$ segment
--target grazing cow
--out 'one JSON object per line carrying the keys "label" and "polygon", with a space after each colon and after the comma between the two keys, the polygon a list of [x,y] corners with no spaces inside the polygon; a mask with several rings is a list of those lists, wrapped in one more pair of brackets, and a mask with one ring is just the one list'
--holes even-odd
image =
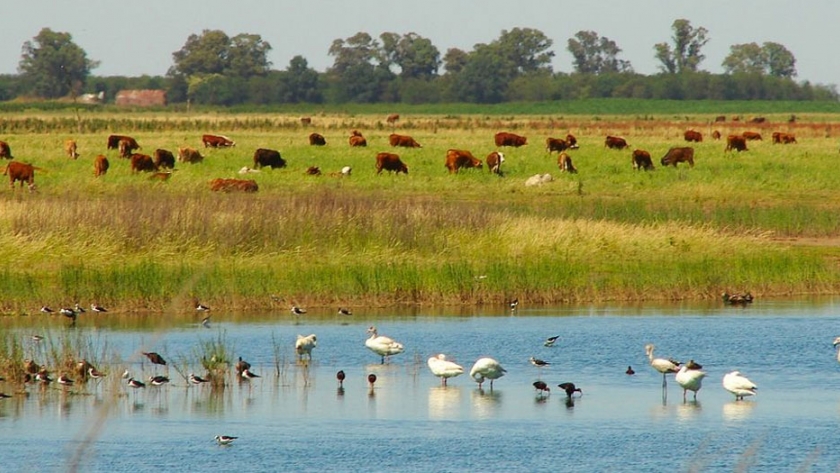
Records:
{"label": "grazing cow", "polygon": [[349,143],[351,147],[366,147],[367,145],[366,139],[362,135],[358,130],[353,130],[349,139]]}
{"label": "grazing cow", "polygon": [[254,166],[257,170],[262,167],[269,167],[273,169],[286,167],[287,162],[283,159],[278,151],[270,149],[259,148],[255,152],[253,158]]}
{"label": "grazing cow", "polygon": [[570,150],[571,149],[579,149],[576,138],[575,136],[569,133],[567,135],[565,140]]}
{"label": "grazing cow", "polygon": [[690,147],[672,147],[661,160],[661,164],[664,166],[673,165],[675,168],[679,162],[687,162],[692,168],[694,165],[694,148]]}
{"label": "grazing cow", "polygon": [[546,140],[546,148],[548,153],[555,151],[562,152],[570,148],[569,143],[564,139],[548,137]]}
{"label": "grazing cow", "polygon": [[451,149],[447,151],[445,166],[449,171],[449,173],[457,173],[462,168],[482,168],[483,166],[482,161],[474,157],[471,152],[466,150]]}
{"label": "grazing cow", "polygon": [[772,136],[772,140],[773,144],[784,144],[797,143],[795,136],[792,134],[781,132],[773,132]]}
{"label": "grazing cow", "polygon": [[175,165],[175,158],[172,152],[164,149],[156,149],[154,153],[154,163],[158,168],[163,169],[173,169]]}
{"label": "grazing cow", "polygon": [[500,147],[502,146],[519,147],[527,144],[527,138],[522,136],[511,133],[505,132],[499,132],[494,135],[495,144]]}
{"label": "grazing cow", "polygon": [[326,145],[326,141],[324,136],[318,133],[311,133],[309,136],[309,144],[313,146],[322,146]]}
{"label": "grazing cow", "polygon": [[766,121],[766,117],[762,117],[758,116],[760,117],[755,117],[749,120],[749,123],[753,123],[758,124],[764,123]]}
{"label": "grazing cow", "polygon": [[181,162],[194,164],[203,161],[204,157],[196,150],[192,148],[188,147],[179,147],[178,155],[178,160]]}
{"label": "grazing cow", "polygon": [[505,160],[503,153],[497,151],[493,151],[486,157],[486,161],[488,168],[490,172],[495,174],[502,175],[500,167]]}
{"label": "grazing cow", "polygon": [[387,123],[392,125],[396,123],[400,118],[400,114],[389,114],[386,119]]}
{"label": "grazing cow", "polygon": [[724,152],[732,151],[733,149],[739,152],[748,150],[747,147],[746,141],[743,136],[735,135],[729,135],[727,138],[727,145]]}
{"label": "grazing cow", "polygon": [[80,156],[77,152],[77,145],[75,141],[71,139],[65,141],[64,146],[65,152],[70,159],[76,159]]}
{"label": "grazing cow", "polygon": [[578,173],[577,169],[573,165],[571,157],[565,152],[561,152],[558,156],[558,166],[561,172]]}
{"label": "grazing cow", "polygon": [[618,149],[620,150],[629,147],[629,145],[624,138],[612,136],[607,136],[605,140],[605,147],[612,149]]}
{"label": "grazing cow", "polygon": [[719,115],[721,116],[717,116],[714,121],[716,122],[714,123],[724,122],[726,121],[726,117],[723,115]]}
{"label": "grazing cow", "polygon": [[120,157],[127,158],[131,156],[136,150],[140,148],[136,141],[131,138],[124,138],[119,140],[118,147]]}
{"label": "grazing cow", "polygon": [[211,147],[214,148],[232,147],[235,146],[235,142],[229,138],[225,136],[221,135],[217,135],[204,134],[202,137],[202,142],[205,148]]}
{"label": "grazing cow", "polygon": [[21,163],[16,161],[11,161],[6,168],[3,175],[8,175],[10,180],[10,186],[14,191],[14,185],[15,181],[20,181],[20,187],[23,188],[24,183],[27,183],[30,191],[34,191],[36,188],[34,181],[34,173],[37,168],[30,164]]}
{"label": "grazing cow", "polygon": [[225,179],[219,178],[211,181],[210,184],[211,191],[232,192],[232,191],[253,193],[258,191],[258,184],[253,180],[231,179]]}
{"label": "grazing cow", "polygon": [[712,138],[715,140],[720,140],[721,138],[721,134],[718,130],[714,130],[712,133]]}
{"label": "grazing cow", "polygon": [[701,133],[694,130],[689,130],[685,131],[684,136],[685,141],[690,142],[702,142],[702,135]]}
{"label": "grazing cow", "polygon": [[94,158],[94,171],[95,177],[99,177],[105,175],[109,168],[109,162],[106,156],[100,154]]}
{"label": "grazing cow", "polygon": [[742,133],[743,138],[749,141],[762,140],[762,136],[758,133],[756,132],[746,131]]}
{"label": "grazing cow", "polygon": [[637,149],[633,151],[632,156],[633,169],[636,170],[646,170],[644,171],[654,170],[654,166],[649,152],[645,150]]}
{"label": "grazing cow", "polygon": [[407,135],[391,134],[389,137],[389,142],[392,147],[399,147],[418,148],[423,147],[411,137]]}
{"label": "grazing cow", "polygon": [[131,167],[132,173],[143,172],[154,172],[158,171],[158,167],[156,166],[152,157],[144,154],[135,153],[130,156]]}
{"label": "grazing cow", "polygon": [[139,145],[135,139],[129,136],[123,135],[110,135],[107,140],[107,149],[119,149],[119,142],[122,140],[128,140],[133,150],[140,149]]}
{"label": "grazing cow", "polygon": [[307,126],[311,124],[311,117],[302,117],[301,116],[300,121],[303,126]]}
{"label": "grazing cow", "polygon": [[394,172],[398,174],[401,172],[408,174],[408,167],[402,162],[397,154],[383,152],[376,155],[376,166],[377,174],[381,174],[382,170],[385,170],[390,172]]}
{"label": "grazing cow", "polygon": [[8,143],[4,141],[0,141],[0,158],[11,159],[13,159],[13,156],[12,156],[10,147]]}
{"label": "grazing cow", "polygon": [[322,173],[319,167],[317,166],[309,166],[305,172],[305,175],[311,175],[318,176],[322,175]]}

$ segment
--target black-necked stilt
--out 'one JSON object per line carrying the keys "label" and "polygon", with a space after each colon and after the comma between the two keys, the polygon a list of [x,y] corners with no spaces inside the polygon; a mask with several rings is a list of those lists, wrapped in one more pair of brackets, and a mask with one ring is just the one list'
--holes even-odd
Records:
{"label": "black-necked stilt", "polygon": [[574,383],[566,382],[567,383],[562,383],[557,386],[565,391],[568,398],[571,398],[574,392],[579,392],[582,396],[582,389],[576,387]]}
{"label": "black-necked stilt", "polygon": [[6,393],[4,393],[0,392],[0,399],[4,399],[11,398],[12,396]]}
{"label": "black-necked stilt", "polygon": [[343,370],[339,370],[336,374],[336,379],[337,379],[339,383],[339,387],[343,387],[343,380],[344,382],[346,376]]}
{"label": "black-necked stilt", "polygon": [[518,298],[515,298],[509,303],[511,311],[512,310],[516,310],[519,304]]}
{"label": "black-necked stilt", "polygon": [[132,388],[136,389],[145,388],[146,386],[143,382],[136,380],[133,378],[129,378],[127,382],[127,385]]}
{"label": "black-necked stilt", "polygon": [[233,436],[221,435],[216,435],[214,438],[220,446],[221,445],[230,445],[234,440],[238,438],[238,437]]}
{"label": "black-necked stilt", "polygon": [[42,306],[40,309],[40,312],[50,314],[54,312],[50,307],[46,306]]}
{"label": "black-necked stilt", "polygon": [[153,385],[154,386],[161,386],[170,382],[170,380],[168,377],[160,375],[156,375],[158,376],[150,376],[149,379],[149,383]]}
{"label": "black-necked stilt", "polygon": [[247,379],[252,379],[262,377],[250,371],[249,367],[248,369],[243,370],[241,374],[241,377]]}
{"label": "black-necked stilt", "polygon": [[108,310],[101,306],[94,303],[92,303],[91,306],[91,310],[92,312],[103,313],[108,312]]}
{"label": "black-necked stilt", "polygon": [[624,372],[628,375],[634,375],[635,373],[635,372],[632,367],[633,366],[628,366],[627,370]]}
{"label": "black-necked stilt", "polygon": [[59,311],[61,315],[62,315],[69,318],[75,323],[77,317],[77,313],[74,309],[70,308],[61,308]]}
{"label": "black-necked stilt", "polygon": [[207,379],[202,378],[193,374],[194,373],[190,373],[189,378],[189,382],[196,385],[200,385],[200,384],[209,382],[209,380]]}
{"label": "black-necked stilt", "polygon": [[292,306],[290,310],[294,315],[301,315],[306,314],[307,311],[304,309],[297,306]]}
{"label": "black-necked stilt", "polygon": [[544,392],[546,392],[550,393],[550,389],[546,383],[542,381],[535,381],[533,384],[534,387],[538,392],[541,396]]}
{"label": "black-necked stilt", "polygon": [[530,363],[539,368],[542,368],[550,365],[551,363],[548,362],[540,359],[537,359],[533,356],[529,358]]}
{"label": "black-necked stilt", "polygon": [[248,362],[243,360],[241,356],[240,356],[236,365],[235,368],[236,371],[239,376],[242,376],[243,372],[249,369],[252,366]]}
{"label": "black-necked stilt", "polygon": [[743,294],[730,294],[725,292],[721,295],[725,305],[744,306],[753,302],[753,297],[750,292]]}
{"label": "black-necked stilt", "polygon": [[31,336],[31,338],[34,343],[38,343],[44,340],[44,337],[36,334],[35,334]]}
{"label": "black-necked stilt", "polygon": [[106,376],[106,374],[98,371],[95,367],[91,366],[89,366],[87,372],[90,378],[95,379],[100,379]]}
{"label": "black-necked stilt", "polygon": [[165,360],[162,356],[157,353],[153,352],[142,352],[142,354],[146,356],[153,364],[160,365],[165,365],[167,364]]}
{"label": "black-necked stilt", "polygon": [[207,316],[203,318],[201,324],[204,328],[210,328],[210,316]]}
{"label": "black-necked stilt", "polygon": [[211,310],[210,307],[207,306],[200,303],[196,302],[196,311],[201,312],[207,312]]}
{"label": "black-necked stilt", "polygon": [[545,348],[546,347],[552,347],[559,338],[559,336],[553,336],[548,338],[547,338],[544,343]]}
{"label": "black-necked stilt", "polygon": [[338,314],[341,315],[348,315],[346,316],[352,315],[352,311],[343,307],[338,309]]}
{"label": "black-necked stilt", "polygon": [[53,380],[49,377],[48,373],[45,369],[41,369],[35,376],[35,381],[40,382],[44,384],[48,384],[52,382]]}
{"label": "black-necked stilt", "polygon": [[58,384],[60,384],[66,386],[71,386],[74,384],[74,380],[71,379],[67,376],[63,374],[57,379]]}
{"label": "black-necked stilt", "polygon": [[80,304],[76,303],[74,307],[75,312],[78,313],[82,313],[86,312],[85,309],[80,306]]}

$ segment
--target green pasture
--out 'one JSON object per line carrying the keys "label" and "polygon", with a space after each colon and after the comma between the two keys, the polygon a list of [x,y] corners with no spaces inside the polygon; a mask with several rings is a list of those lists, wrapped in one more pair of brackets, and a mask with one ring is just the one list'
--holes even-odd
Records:
{"label": "green pasture", "polygon": [[[36,165],[37,193],[0,186],[0,310],[8,314],[33,313],[42,305],[107,304],[119,311],[188,309],[193,296],[212,306],[234,309],[265,308],[287,303],[315,307],[408,304],[499,304],[514,297],[530,303],[718,298],[721,291],[749,291],[761,297],[840,291],[838,143],[840,128],[831,116],[803,114],[791,125],[786,112],[771,115],[766,125],[729,122],[714,125],[706,114],[686,117],[491,115],[404,114],[394,129],[384,123],[384,116],[333,113],[313,114],[311,127],[301,126],[298,114],[109,114],[94,117],[54,112],[47,114],[11,114],[0,121],[0,139],[9,142],[16,159]],[[206,159],[200,164],[177,163],[173,177],[164,183],[130,171],[129,162],[104,146],[109,133],[131,134],[149,155],[157,148],[197,147]],[[504,149],[503,178],[489,173],[486,168],[450,175],[443,165],[447,148],[470,149],[480,160],[495,149],[493,134],[504,129],[528,136],[528,146]],[[671,146],[686,146],[681,133],[690,127],[705,134],[705,141],[694,144],[696,167],[663,168],[658,161]],[[547,136],[561,137],[575,133],[581,148],[570,152],[579,174],[562,174],[543,144]],[[711,130],[736,134],[748,129],[763,133],[765,140],[750,143],[747,153],[724,152],[725,142],[710,139]],[[241,167],[252,167],[255,148],[278,149],[289,167],[239,176]],[[218,177],[254,179],[261,189],[255,194],[217,194],[209,191],[208,181]],[[375,154],[395,151],[409,167],[409,175],[375,174]],[[201,149],[200,135],[205,132],[225,134],[238,143],[231,149]],[[633,171],[629,154],[636,148],[650,151],[657,169],[651,172]],[[387,137],[393,131],[412,135],[424,148],[391,149]],[[775,130],[796,133],[798,145],[772,145],[769,135]],[[93,157],[104,153],[112,165],[106,177],[93,177]],[[620,151],[604,148],[606,134],[625,136],[632,148]],[[354,128],[366,135],[368,148],[350,148],[346,140]],[[75,161],[63,156],[63,142],[75,138],[81,157]],[[525,187],[528,176],[551,173],[555,181],[536,187]],[[321,132],[329,143],[324,148],[307,145],[310,132]],[[310,165],[320,167],[322,176],[304,175]],[[338,177],[343,166],[352,166],[352,176]]]}

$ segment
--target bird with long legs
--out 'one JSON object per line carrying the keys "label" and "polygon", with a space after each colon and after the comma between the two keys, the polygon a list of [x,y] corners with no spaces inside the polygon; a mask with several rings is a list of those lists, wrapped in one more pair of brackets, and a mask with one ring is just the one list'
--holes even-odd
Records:
{"label": "bird with long legs", "polygon": [[484,381],[488,378],[490,381],[490,389],[493,390],[493,381],[503,376],[507,372],[497,360],[488,357],[484,357],[476,361],[470,371],[470,375],[479,385],[479,389],[481,389]]}
{"label": "bird with long legs", "polygon": [[567,398],[571,399],[574,393],[577,392],[583,395],[582,389],[577,387],[574,383],[569,382],[565,382],[558,385],[559,388],[565,391]]}
{"label": "bird with long legs", "polygon": [[546,383],[542,381],[536,381],[532,383],[532,384],[537,391],[537,395],[540,397],[550,394],[550,389]]}
{"label": "bird with long legs", "polygon": [[664,392],[667,386],[667,382],[666,375],[669,373],[675,373],[679,371],[679,363],[669,359],[655,358],[653,354],[655,347],[652,343],[645,346],[645,351],[650,363],[651,367],[660,373],[662,373],[662,387]]}
{"label": "bird with long legs", "polygon": [[757,387],[754,383],[738,371],[732,371],[724,376],[723,379],[722,384],[725,389],[735,395],[736,401],[743,400],[747,396],[752,396],[756,395]]}
{"label": "bird with long legs", "polygon": [[143,355],[146,356],[153,365],[161,365],[163,366],[167,365],[166,360],[159,354],[155,352],[142,352]]}
{"label": "bird with long legs", "polygon": [[427,360],[427,364],[432,374],[440,378],[442,386],[447,386],[447,381],[449,378],[456,377],[464,373],[463,367],[452,361],[446,359],[445,354],[438,354],[438,355],[431,357]]}
{"label": "bird with long legs", "polygon": [[686,402],[686,394],[689,389],[694,392],[694,401],[697,401],[697,392],[702,388],[702,381],[707,372],[701,371],[702,366],[694,362],[694,360],[690,360],[689,362],[681,366],[675,376],[675,380],[683,389],[683,401]]}
{"label": "bird with long legs", "polygon": [[387,357],[402,353],[404,350],[404,346],[400,343],[388,337],[378,334],[377,328],[374,326],[370,326],[366,332],[371,335],[365,342],[366,347],[375,353],[381,356],[381,364],[385,363]]}

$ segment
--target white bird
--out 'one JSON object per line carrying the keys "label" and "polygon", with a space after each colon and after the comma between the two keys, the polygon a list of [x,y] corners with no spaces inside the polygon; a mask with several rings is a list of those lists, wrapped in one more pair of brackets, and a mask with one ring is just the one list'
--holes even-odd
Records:
{"label": "white bird", "polygon": [[756,394],[757,386],[738,371],[732,371],[724,376],[722,383],[724,388],[735,395],[736,400],[743,400],[745,396],[752,396]]}
{"label": "white bird", "polygon": [[666,377],[666,373],[675,373],[679,371],[679,364],[667,359],[658,358],[654,358],[653,354],[655,347],[653,344],[646,344],[645,349],[651,366],[663,375],[663,389],[665,389],[667,384]]}
{"label": "white bird", "polygon": [[238,437],[233,436],[221,435],[217,435],[213,438],[221,445],[227,445],[231,444],[234,440],[238,438]]}
{"label": "white bird", "polygon": [[307,311],[304,309],[297,306],[293,306],[290,310],[294,315],[301,315],[306,314]]}
{"label": "white bird", "polygon": [[694,400],[696,401],[697,393],[702,386],[702,380],[707,374],[699,369],[689,369],[691,362],[688,363],[688,364],[681,366],[675,377],[675,381],[684,389],[684,401],[685,401],[687,389],[694,392]]}
{"label": "white bird", "polygon": [[451,361],[446,360],[446,356],[443,354],[439,354],[428,359],[427,363],[429,368],[434,375],[440,378],[443,386],[446,386],[448,378],[460,376],[464,371],[463,367]]}
{"label": "white bird", "polygon": [[341,174],[345,176],[347,176],[351,175],[352,169],[350,166],[344,166],[341,170]]}
{"label": "white bird", "polygon": [[209,380],[207,379],[202,378],[193,374],[194,373],[190,373],[189,378],[189,382],[196,385],[200,385],[200,384],[209,382]]}
{"label": "white bird", "polygon": [[386,336],[379,336],[376,326],[370,326],[367,332],[371,335],[365,342],[366,347],[375,353],[381,356],[381,363],[384,365],[386,357],[402,353],[404,350],[404,346],[400,343]]}
{"label": "white bird", "polygon": [[[840,337],[836,337],[833,342],[833,346],[836,348],[839,344],[840,346]],[[839,363],[840,361],[840,350],[838,350],[837,353],[837,359]]]}
{"label": "white bird", "polygon": [[490,388],[493,389],[493,381],[503,376],[506,372],[499,362],[494,359],[487,357],[477,360],[471,369],[470,375],[479,385],[480,389],[485,379],[490,379]]}
{"label": "white bird", "polygon": [[317,343],[316,334],[311,334],[307,336],[297,335],[297,339],[295,343],[295,350],[298,355],[302,360],[304,354],[308,356],[311,361],[311,355],[312,349],[316,347]]}
{"label": "white bird", "polygon": [[94,312],[101,313],[108,312],[108,310],[101,306],[94,303],[92,303],[91,306],[91,310]]}

